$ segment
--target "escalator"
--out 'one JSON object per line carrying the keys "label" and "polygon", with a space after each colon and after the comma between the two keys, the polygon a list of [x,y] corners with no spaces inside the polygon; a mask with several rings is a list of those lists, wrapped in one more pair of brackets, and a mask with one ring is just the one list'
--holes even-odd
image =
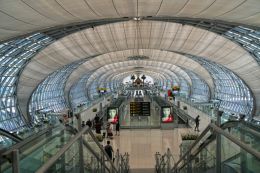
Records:
{"label": "escalator", "polygon": [[[91,173],[95,172],[102,173],[124,173],[118,171],[119,169],[109,158],[102,146],[97,139],[90,129],[86,126],[81,130],[73,137],[61,148],[59,152],[54,155],[43,165],[35,172],[38,173],[50,172],[61,173],[69,173],[74,172]],[[118,160],[115,160],[116,163],[119,163]]]}
{"label": "escalator", "polygon": [[47,128],[25,139],[18,143],[16,143],[8,148],[5,149],[0,152],[0,162],[1,160],[0,169],[0,173],[8,173],[13,171],[12,165],[13,151],[18,150],[19,152],[18,156],[19,160],[20,172],[23,173],[30,173],[34,172],[50,158],[58,152],[66,143],[68,141],[76,134],[76,130],[72,127],[60,124],[53,127]]}
{"label": "escalator", "polygon": [[3,136],[8,138],[16,142],[17,142],[17,143],[22,141],[22,138],[21,138],[15,134],[9,132],[1,128],[0,129],[0,136]]}
{"label": "escalator", "polygon": [[226,173],[251,173],[260,172],[260,142],[259,137],[260,131],[259,127],[252,128],[250,124],[242,121],[233,121],[222,124],[220,128],[214,124],[210,124],[201,134],[197,140],[193,143],[189,149],[174,166],[171,172],[182,173],[186,173],[190,172],[195,173],[214,173],[218,171]]}

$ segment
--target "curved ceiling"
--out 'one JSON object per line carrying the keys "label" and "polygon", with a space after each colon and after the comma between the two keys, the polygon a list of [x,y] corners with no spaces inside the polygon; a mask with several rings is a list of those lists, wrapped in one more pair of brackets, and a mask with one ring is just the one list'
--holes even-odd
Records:
{"label": "curved ceiling", "polygon": [[[84,67],[81,71],[97,69],[109,62],[126,61],[128,56],[145,55],[152,59],[166,62],[190,69],[194,71],[201,76],[208,84],[212,88],[213,84],[212,80],[208,72],[200,65],[192,60],[177,53],[189,54],[205,58],[224,66],[232,71],[245,81],[252,91],[256,99],[256,104],[259,109],[260,102],[260,69],[258,64],[252,56],[240,46],[225,38],[209,31],[197,28],[192,26],[165,22],[140,20],[142,21],[133,21],[121,22],[99,26],[81,31],[67,36],[55,42],[40,52],[31,60],[22,73],[18,85],[18,100],[24,114],[29,97],[36,86],[51,73],[65,65],[81,59],[97,56],[96,58],[93,58],[93,63],[85,63]],[[70,76],[68,83],[75,83],[70,81]],[[65,87],[68,89],[69,85]]]}
{"label": "curved ceiling", "polygon": [[178,67],[174,65],[162,62],[154,61],[143,61],[137,60],[139,61],[126,61],[112,64],[106,65],[97,70],[90,76],[88,81],[86,85],[88,89],[88,85],[91,85],[92,81],[99,80],[103,75],[105,76],[113,74],[116,74],[124,72],[133,71],[138,71],[134,68],[139,67],[144,67],[142,68],[137,70],[144,73],[147,71],[155,71],[155,72],[164,74],[168,79],[174,79],[179,82],[179,80],[178,76],[179,76],[186,79],[191,85],[191,80],[188,76],[187,73]]}
{"label": "curved ceiling", "polygon": [[91,20],[115,18],[142,16],[155,16],[159,17],[163,16],[184,17],[201,18],[215,20],[221,20],[257,26],[260,26],[260,12],[259,8],[260,4],[260,0],[209,0],[201,2],[200,0],[140,0],[82,0],[47,0],[36,0],[38,1],[30,0],[13,1],[7,0],[2,0],[0,3],[0,16],[1,20],[0,27],[0,40],[2,40],[48,28],[58,26],[85,21]]}
{"label": "curved ceiling", "polygon": [[[170,64],[174,64],[195,71],[200,75],[202,76],[205,81],[207,81],[208,85],[212,87],[213,87],[213,82],[208,72],[208,71],[203,68],[196,62],[182,55],[176,54],[176,53],[158,50],[152,49],[139,49],[139,55],[148,56],[150,61],[162,61]],[[128,57],[134,56],[138,50],[132,49],[133,50],[129,50],[113,52],[101,55],[83,64],[77,69],[75,70],[69,78],[65,89],[66,92],[70,89],[71,85],[80,78],[80,76],[86,72],[86,70],[90,70],[94,68],[92,64],[100,63],[99,64],[100,67],[107,64],[116,63],[114,62],[128,61]]]}

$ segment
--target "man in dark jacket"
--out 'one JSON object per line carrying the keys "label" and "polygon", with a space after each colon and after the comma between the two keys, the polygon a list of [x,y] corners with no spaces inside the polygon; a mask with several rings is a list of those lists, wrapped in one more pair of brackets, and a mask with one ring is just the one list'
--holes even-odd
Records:
{"label": "man in dark jacket", "polygon": [[113,149],[111,145],[110,146],[110,141],[107,141],[107,144],[104,148],[110,159],[112,160],[113,153]]}

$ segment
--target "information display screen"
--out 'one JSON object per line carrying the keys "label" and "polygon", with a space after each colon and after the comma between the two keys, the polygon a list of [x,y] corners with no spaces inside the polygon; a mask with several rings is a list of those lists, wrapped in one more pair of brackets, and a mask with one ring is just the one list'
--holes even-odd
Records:
{"label": "information display screen", "polygon": [[150,102],[130,102],[130,115],[133,116],[150,116]]}

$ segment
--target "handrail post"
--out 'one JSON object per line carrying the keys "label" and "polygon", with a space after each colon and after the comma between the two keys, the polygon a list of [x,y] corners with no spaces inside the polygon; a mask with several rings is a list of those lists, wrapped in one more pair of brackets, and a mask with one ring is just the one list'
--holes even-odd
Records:
{"label": "handrail post", "polygon": [[84,153],[83,148],[83,137],[81,134],[81,137],[79,139],[79,157],[80,169],[80,173],[84,173],[84,156],[83,151]]}
{"label": "handrail post", "polygon": [[19,151],[20,150],[16,149],[12,151],[12,172],[15,173],[20,173],[19,157]]}
{"label": "handrail post", "polygon": [[[79,145],[78,143],[79,147],[79,159],[80,167],[79,165],[80,169],[80,173],[84,173],[84,162],[83,147],[83,133],[79,138]],[[77,120],[78,126],[78,130],[81,131],[82,129],[81,114],[79,113],[77,117],[78,117],[78,122]]]}
{"label": "handrail post", "polygon": [[[216,173],[221,173],[221,134],[217,133],[216,134]],[[223,113],[223,111],[217,111],[217,120],[216,124],[219,128],[221,124],[221,117]]]}
{"label": "handrail post", "polygon": [[167,171],[165,172],[170,173],[170,168],[171,170],[170,163],[170,158],[171,152],[170,154],[170,150],[168,147],[167,152]]}
{"label": "handrail post", "polygon": [[105,173],[105,157],[103,152],[101,150],[101,173]]}
{"label": "handrail post", "polygon": [[191,152],[190,150],[188,154],[187,157],[187,161],[186,159],[187,163],[187,173],[192,173],[192,159],[191,161],[192,157],[191,159],[191,153],[190,152]]}
{"label": "handrail post", "polygon": [[[240,158],[241,172],[246,172],[247,168],[247,164],[246,153],[242,148],[240,148],[241,160]],[[240,131],[240,140],[245,143],[246,143],[245,140],[245,133],[244,131]],[[243,119],[240,121],[244,121]]]}

